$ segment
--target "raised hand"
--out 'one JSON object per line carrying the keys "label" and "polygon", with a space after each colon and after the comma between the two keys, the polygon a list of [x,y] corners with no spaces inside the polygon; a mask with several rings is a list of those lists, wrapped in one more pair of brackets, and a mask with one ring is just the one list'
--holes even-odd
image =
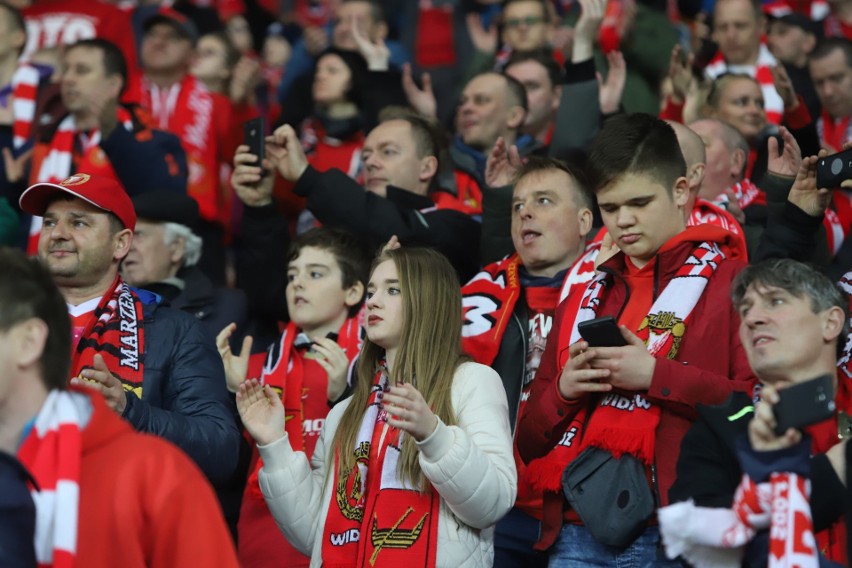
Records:
{"label": "raised hand", "polygon": [[391,250],[395,250],[400,248],[401,244],[398,239],[397,235],[392,235],[390,239],[387,242],[382,248],[381,253],[384,253]]}
{"label": "raised hand", "polygon": [[598,354],[595,348],[590,349],[588,343],[582,340],[575,343],[569,347],[569,358],[562,370],[558,382],[558,387],[561,395],[568,400],[575,400],[590,393],[599,392],[607,392],[613,389],[607,381],[610,375],[610,371],[606,369],[593,369],[590,364]]}
{"label": "raised hand", "polygon": [[13,156],[12,148],[7,147],[3,147],[2,152],[7,182],[15,183],[21,180],[26,172],[27,165],[33,153],[34,148],[31,148],[17,157]]}
{"label": "raised hand", "polygon": [[237,408],[244,426],[255,441],[260,445],[267,445],[283,437],[285,433],[285,411],[281,400],[267,384],[262,386],[255,378],[241,384],[236,396]]}
{"label": "raised hand", "polygon": [[694,80],[691,69],[694,61],[694,56],[692,53],[688,54],[684,60],[682,56],[682,47],[676,43],[672,50],[669,66],[668,76],[671,82],[672,90],[671,100],[678,104],[684,103]]}
{"label": "raised hand", "polygon": [[596,74],[599,85],[599,100],[600,110],[603,115],[611,114],[618,112],[620,105],[626,81],[626,66],[623,55],[620,51],[614,51],[606,55],[609,69],[605,82],[599,73]]}
{"label": "raised hand", "polygon": [[233,353],[230,347],[229,341],[231,336],[236,329],[236,323],[231,323],[221,330],[216,338],[216,344],[225,369],[226,386],[230,392],[237,392],[240,385],[246,380],[253,338],[247,335],[243,340],[241,349],[239,353]]}
{"label": "raised hand", "polygon": [[358,50],[367,63],[369,70],[376,71],[387,71],[389,67],[390,51],[382,38],[378,38],[375,42],[371,41],[361,30],[361,25],[357,20],[353,20],[352,25],[352,36],[358,48]]}
{"label": "raised hand", "polygon": [[794,109],[799,105],[798,98],[791,80],[788,75],[783,65],[779,64],[770,67],[770,71],[773,81],[776,90],[783,101],[786,112],[787,111]]}
{"label": "raised hand", "polygon": [[607,0],[578,0],[581,7],[581,13],[574,29],[574,34],[573,47],[571,57],[572,63],[579,63],[592,58],[594,46],[606,9]]}
{"label": "raised hand", "polygon": [[816,217],[822,216],[830,203],[832,195],[830,190],[826,188],[818,188],[816,181],[816,166],[818,159],[827,155],[827,151],[821,150],[818,156],[812,156],[804,158],[801,163],[794,182],[788,195],[788,201],[797,206],[811,216]]}
{"label": "raised hand", "polygon": [[349,366],[349,360],[343,348],[335,341],[329,338],[312,338],[314,342],[312,348],[321,356],[315,360],[326,372],[328,376],[327,395],[327,400],[334,402],[342,395],[346,388],[347,384],[347,377]]}
{"label": "raised hand", "polygon": [[779,151],[779,145],[778,141],[774,136],[770,136],[767,142],[768,148],[767,171],[777,175],[795,177],[802,161],[802,157],[800,148],[795,138],[786,127],[780,126],[779,133],[783,141],[783,150]]}
{"label": "raised hand", "polygon": [[246,56],[242,56],[234,67],[229,90],[229,97],[232,102],[236,104],[240,104],[246,101],[250,97],[257,82],[260,77],[261,65],[259,60]]}
{"label": "raised hand", "polygon": [[421,80],[423,87],[419,88],[413,80],[410,63],[406,63],[403,67],[402,82],[402,86],[407,99],[410,105],[421,115],[434,118],[437,116],[437,102],[432,88],[430,75],[425,72],[421,75]]}
{"label": "raised hand", "polygon": [[126,393],[121,382],[109,370],[100,354],[96,354],[93,359],[93,368],[83,370],[80,375],[82,378],[71,378],[71,384],[88,388],[101,393],[109,406],[118,414],[122,414],[126,406]]}
{"label": "raised hand", "polygon": [[274,131],[273,135],[266,138],[266,152],[272,166],[288,181],[294,183],[300,178],[308,166],[307,158],[294,129],[289,125],[285,124]]}
{"label": "raised hand", "polygon": [[258,164],[258,156],[251,154],[247,145],[239,145],[234,156],[234,168],[231,178],[231,184],[239,199],[248,207],[262,207],[272,203],[272,195],[274,184],[274,178],[270,175],[264,175],[264,171],[269,171],[272,167],[269,160],[264,160],[263,167]]}
{"label": "raised hand", "polygon": [[487,29],[483,26],[480,14],[476,12],[469,12],[466,17],[466,25],[470,39],[475,48],[478,52],[490,54],[496,53],[498,45],[498,39],[497,28],[493,23]]}
{"label": "raised hand", "polygon": [[392,426],[408,433],[417,441],[422,441],[432,434],[437,426],[438,421],[436,416],[431,410],[419,391],[411,383],[406,383],[391,387],[389,391],[380,394],[382,407],[388,414],[387,423]]}
{"label": "raised hand", "polygon": [[492,188],[502,187],[512,184],[517,173],[523,163],[518,151],[517,147],[513,145],[507,148],[505,140],[499,136],[486,161],[485,177],[486,185]]}
{"label": "raised hand", "polygon": [[798,430],[790,428],[781,436],[776,435],[774,431],[776,423],[772,407],[780,400],[776,388],[770,385],[764,385],[761,391],[761,400],[755,408],[754,418],[749,422],[748,433],[752,449],[759,451],[772,451],[791,447],[800,442],[802,434]]}

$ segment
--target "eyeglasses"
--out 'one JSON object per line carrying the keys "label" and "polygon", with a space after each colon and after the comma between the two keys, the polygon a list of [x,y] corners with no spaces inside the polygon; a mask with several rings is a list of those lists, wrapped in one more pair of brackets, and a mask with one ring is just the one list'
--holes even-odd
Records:
{"label": "eyeglasses", "polygon": [[524,25],[528,27],[539,24],[543,23],[545,20],[545,18],[541,16],[528,16],[523,18],[512,18],[504,20],[504,26],[508,28],[517,28],[522,26],[520,25]]}

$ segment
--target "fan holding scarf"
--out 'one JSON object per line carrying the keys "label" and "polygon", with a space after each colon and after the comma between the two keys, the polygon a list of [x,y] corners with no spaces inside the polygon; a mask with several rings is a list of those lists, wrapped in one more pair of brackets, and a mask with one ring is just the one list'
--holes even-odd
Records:
{"label": "fan holding scarf", "polygon": [[236,400],[244,425],[257,442],[264,466],[260,473],[260,488],[281,530],[293,545],[312,556],[311,566],[490,566],[493,561],[493,526],[514,504],[516,479],[506,397],[497,373],[485,366],[466,361],[460,350],[461,298],[454,271],[446,259],[430,249],[400,249],[385,251],[376,261],[367,289],[367,336],[356,366],[357,380],[353,396],[337,405],[329,414],[310,463],[303,452],[294,451],[284,427],[285,410],[270,388],[253,380],[242,384]]}

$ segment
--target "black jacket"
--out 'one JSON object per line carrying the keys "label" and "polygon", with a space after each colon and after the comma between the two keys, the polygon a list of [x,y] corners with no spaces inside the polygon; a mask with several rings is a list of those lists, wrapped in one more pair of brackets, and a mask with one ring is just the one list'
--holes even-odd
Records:
{"label": "black jacket", "polygon": [[[752,401],[747,394],[739,392],[731,395],[722,406],[698,406],[698,418],[683,439],[677,465],[677,477],[669,492],[670,502],[676,502],[693,499],[697,506],[731,508],[735,491],[741,480],[743,473],[737,456],[736,439],[747,434],[748,424],[753,414]],[[844,501],[837,496],[844,494],[845,489],[826,456],[822,454],[811,457],[810,477],[813,490],[810,498],[814,529],[816,533],[828,527],[844,513]]]}
{"label": "black jacket", "polygon": [[396,235],[403,246],[431,247],[445,255],[459,274],[460,281],[465,282],[477,272],[479,265],[478,257],[480,238],[480,225],[474,219],[458,211],[447,209],[436,209],[431,198],[389,185],[386,199],[366,190],[340,170],[334,169],[321,173],[309,166],[293,188],[296,194],[307,198],[307,207],[323,225],[347,229],[372,240],[377,247]]}
{"label": "black jacket", "polygon": [[27,484],[31,477],[27,471],[14,456],[0,451],[0,566],[11,568],[28,568],[36,566],[36,558],[34,544],[34,538],[36,522],[36,509]]}

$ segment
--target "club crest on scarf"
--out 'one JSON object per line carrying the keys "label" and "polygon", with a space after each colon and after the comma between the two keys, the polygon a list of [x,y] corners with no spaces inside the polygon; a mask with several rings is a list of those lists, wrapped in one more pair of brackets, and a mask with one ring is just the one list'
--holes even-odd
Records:
{"label": "club crest on scarf", "polygon": [[[338,507],[341,513],[346,519],[359,522],[363,521],[365,489],[364,485],[371,443],[364,441],[359,444],[354,453],[356,460],[356,464],[349,476],[341,477],[337,484],[335,496]],[[332,536],[332,543],[335,537]]]}

